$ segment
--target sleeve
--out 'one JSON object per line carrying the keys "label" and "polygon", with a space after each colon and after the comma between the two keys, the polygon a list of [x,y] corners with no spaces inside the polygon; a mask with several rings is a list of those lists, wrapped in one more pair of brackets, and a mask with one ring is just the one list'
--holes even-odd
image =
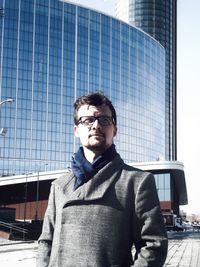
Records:
{"label": "sleeve", "polygon": [[136,253],[135,257],[134,266],[150,266],[155,267],[163,266],[167,255],[168,244],[168,240],[166,230],[162,213],[161,214],[160,204],[157,193],[154,176],[149,173],[143,173],[143,176],[138,183],[138,188],[136,193],[135,202],[135,219],[133,227],[135,228],[135,241]]}
{"label": "sleeve", "polygon": [[42,230],[42,232],[38,240],[38,248],[37,263],[37,267],[46,267],[50,264],[49,263],[51,252],[53,238],[55,221],[56,210],[55,205],[55,199],[54,194],[55,196],[55,190],[54,185],[52,185],[49,197],[48,204],[45,214],[44,219]]}

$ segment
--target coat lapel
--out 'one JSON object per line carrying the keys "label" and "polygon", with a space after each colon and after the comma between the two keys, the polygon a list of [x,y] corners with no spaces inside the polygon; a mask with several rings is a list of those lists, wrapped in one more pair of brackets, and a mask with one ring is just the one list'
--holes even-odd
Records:
{"label": "coat lapel", "polygon": [[107,190],[121,172],[122,167],[124,163],[120,156],[118,154],[113,160],[105,166],[91,179],[86,183],[79,187],[74,191],[74,186],[75,178],[73,174],[74,173],[67,174],[62,177],[54,182],[54,183],[59,185],[59,187],[61,187],[63,195],[64,195],[64,201],[63,206],[69,203],[76,201],[85,200],[85,201],[94,200],[98,199],[103,197]]}
{"label": "coat lapel", "polygon": [[84,193],[83,194],[85,200],[92,200],[102,198],[110,186],[115,180],[121,172],[123,161],[120,157],[118,154],[114,159],[114,160],[109,163],[103,168],[87,183],[82,186],[86,185],[83,188]]}

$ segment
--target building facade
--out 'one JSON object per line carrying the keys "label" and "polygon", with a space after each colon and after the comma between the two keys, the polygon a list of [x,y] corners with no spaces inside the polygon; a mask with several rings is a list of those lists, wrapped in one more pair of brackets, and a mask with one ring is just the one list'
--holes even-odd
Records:
{"label": "building facade", "polygon": [[0,20],[0,94],[1,100],[9,98],[15,99],[14,103],[6,103],[1,106],[1,126],[8,129],[6,135],[0,138],[1,145],[0,156],[0,175],[4,176],[41,171],[64,169],[68,167],[72,156],[79,144],[73,135],[73,102],[78,96],[92,91],[101,90],[112,99],[113,103],[117,108],[119,133],[116,139],[117,148],[126,162],[152,161],[164,156],[165,152],[165,99],[164,76],[165,52],[163,47],[155,40],[145,33],[126,23],[89,9],[58,0],[49,0],[45,1],[37,0],[0,0],[1,15]]}
{"label": "building facade", "polygon": [[[127,163],[155,162],[166,158],[166,101],[165,72],[165,48],[150,35],[127,23],[94,10],[63,0],[0,0],[0,103],[8,99],[15,99],[12,103],[5,102],[0,107],[0,128],[7,129],[0,138],[0,206],[16,209],[16,219],[42,219],[45,211],[51,182],[60,174],[60,170],[65,171],[70,165],[71,157],[80,144],[73,134],[73,103],[78,96],[97,90],[103,91],[112,101],[117,110],[118,132],[115,142],[118,151]],[[178,188],[174,174],[163,169],[154,173],[162,208],[170,210],[174,208],[178,211],[178,205],[187,202],[184,174],[180,177],[182,182]],[[175,197],[180,195],[185,195],[179,199]]]}
{"label": "building facade", "polygon": [[[40,172],[16,176],[1,177],[0,182],[0,206],[6,207],[8,209],[15,209],[15,215],[18,220],[42,220],[47,206],[47,202],[52,181],[56,179],[68,171],[69,170],[56,170],[58,171]],[[184,169],[183,164],[179,162],[163,161],[128,163],[131,165],[142,170],[153,173],[155,178],[161,208],[164,214],[168,214],[172,213],[179,214],[179,205],[183,205],[187,204],[187,191],[185,182]],[[0,213],[0,220],[3,220]]]}
{"label": "building facade", "polygon": [[152,36],[162,44],[165,49],[166,58],[165,71],[165,136],[166,140],[165,149],[165,160],[177,160],[177,134],[176,101],[176,61],[177,53],[176,49],[177,29],[177,0],[156,0],[117,0],[116,9],[117,16],[122,19],[134,25],[143,30]]}

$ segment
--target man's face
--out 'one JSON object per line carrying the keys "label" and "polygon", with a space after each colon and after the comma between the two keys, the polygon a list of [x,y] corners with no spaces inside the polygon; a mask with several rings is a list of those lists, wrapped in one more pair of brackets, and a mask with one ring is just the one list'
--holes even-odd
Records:
{"label": "man's face", "polygon": [[[81,142],[83,146],[84,147],[94,152],[102,152],[104,151],[111,146],[113,142],[113,138],[116,134],[117,132],[117,128],[112,122],[108,125],[103,125],[96,119],[93,124],[87,126],[80,123],[79,124],[74,126],[74,133],[76,137],[79,137]],[[84,122],[85,116],[91,116],[98,117],[105,116],[110,118],[113,116],[109,107],[104,105],[100,106],[99,106],[84,105],[79,108],[78,113],[78,119],[82,118]]]}

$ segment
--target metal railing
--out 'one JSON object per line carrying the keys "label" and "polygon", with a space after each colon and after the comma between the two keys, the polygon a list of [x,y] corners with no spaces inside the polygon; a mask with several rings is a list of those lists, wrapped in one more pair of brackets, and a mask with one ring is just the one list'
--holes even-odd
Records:
{"label": "metal railing", "polygon": [[17,226],[13,223],[3,222],[5,221],[0,221],[0,226],[1,226],[5,228],[9,229],[9,233],[11,237],[13,235],[13,231],[17,232],[18,233],[22,233],[23,240],[25,239],[25,235],[28,234],[28,230],[24,228]]}

